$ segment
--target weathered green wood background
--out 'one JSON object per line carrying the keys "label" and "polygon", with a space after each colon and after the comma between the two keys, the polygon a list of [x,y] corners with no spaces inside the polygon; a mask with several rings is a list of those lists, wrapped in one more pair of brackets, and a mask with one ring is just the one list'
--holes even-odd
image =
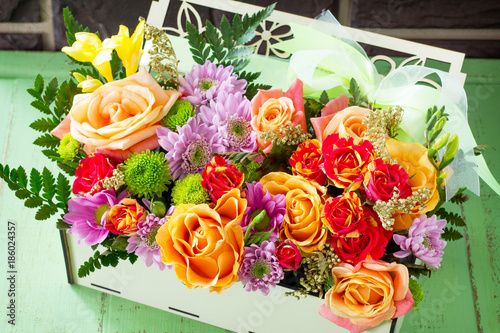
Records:
{"label": "weathered green wood background", "polygon": [[[62,251],[58,232],[55,228],[55,220],[40,222],[34,220],[34,211],[25,208],[4,183],[0,182],[0,269],[1,283],[0,295],[1,315],[0,332],[228,332],[224,330],[103,293],[67,283]],[[464,211],[467,221],[466,238],[448,245],[441,268],[430,279],[423,277],[420,281],[425,291],[425,298],[417,311],[413,311],[405,317],[402,332],[500,332],[500,326],[500,198],[482,183],[480,198],[473,196]],[[41,73],[47,80],[55,76],[64,80],[68,76],[69,65],[64,54],[0,51],[0,161],[15,166],[22,165],[27,169],[45,166],[57,171],[32,143],[38,134],[27,126],[39,112],[30,106],[32,98],[25,90],[30,87],[36,74]],[[475,60],[465,61],[464,72],[468,74],[466,89],[469,99],[469,119],[477,141],[495,147],[484,154],[496,178],[500,180],[500,60]],[[16,221],[17,252],[16,261],[17,276],[16,285],[16,326],[8,325],[7,311],[9,283],[7,279],[7,221]]]}

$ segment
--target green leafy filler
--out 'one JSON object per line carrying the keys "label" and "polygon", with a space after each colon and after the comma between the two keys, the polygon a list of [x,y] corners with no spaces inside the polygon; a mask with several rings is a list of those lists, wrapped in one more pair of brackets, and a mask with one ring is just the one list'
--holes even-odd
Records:
{"label": "green leafy filler", "polygon": [[217,29],[208,19],[205,24],[206,28],[204,35],[197,29],[195,25],[188,21],[186,23],[187,38],[190,46],[190,50],[193,58],[196,63],[202,65],[208,60],[217,65],[232,66],[239,79],[247,80],[246,95],[250,100],[258,91],[258,89],[270,89],[272,86],[257,83],[253,83],[261,74],[243,71],[250,61],[249,56],[254,53],[254,47],[246,46],[256,35],[255,31],[260,23],[270,16],[275,7],[275,3],[252,15],[245,14],[242,19],[241,15],[235,14],[231,24],[224,14],[220,22],[220,29]]}

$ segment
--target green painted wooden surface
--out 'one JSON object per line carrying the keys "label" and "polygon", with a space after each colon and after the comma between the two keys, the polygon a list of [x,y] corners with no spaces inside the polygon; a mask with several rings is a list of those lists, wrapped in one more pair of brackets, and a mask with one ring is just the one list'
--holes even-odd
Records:
{"label": "green painted wooden surface", "polygon": [[[1,277],[0,302],[2,309],[0,332],[228,332],[221,329],[110,295],[67,283],[61,246],[54,219],[42,222],[34,221],[34,211],[25,208],[4,183],[0,182],[0,270]],[[466,238],[448,245],[441,268],[433,273],[432,279],[420,278],[426,297],[419,307],[421,311],[413,311],[405,317],[402,332],[498,332],[500,325],[500,246],[500,212],[498,208],[500,200],[488,187],[481,184],[482,197],[472,197],[464,211],[468,224]],[[55,76],[64,79],[70,70],[64,54],[0,51],[0,161],[15,166],[22,164],[26,169],[45,165],[55,171],[54,167],[31,143],[38,135],[27,126],[39,113],[29,105],[32,97],[26,92],[37,73],[42,73],[47,80]],[[466,60],[463,71],[469,74],[466,84],[470,108],[469,120],[478,143],[485,143],[496,147],[485,152],[485,157],[496,178],[500,180],[500,114],[497,109],[500,104],[500,60]],[[16,221],[17,235],[16,327],[7,324],[6,309],[8,298],[6,234],[8,220]]]}

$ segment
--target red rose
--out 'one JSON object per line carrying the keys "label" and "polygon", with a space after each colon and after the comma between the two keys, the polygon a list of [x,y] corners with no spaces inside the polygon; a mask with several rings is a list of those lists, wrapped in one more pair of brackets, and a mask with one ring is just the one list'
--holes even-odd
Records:
{"label": "red rose", "polygon": [[365,190],[368,197],[369,198],[374,201],[381,200],[386,202],[391,199],[395,188],[399,189],[399,198],[404,199],[412,194],[412,190],[408,182],[409,176],[400,164],[386,164],[380,159],[375,159],[368,167],[369,172],[366,173],[364,179]]}
{"label": "red rose", "polygon": [[294,175],[300,175],[307,179],[315,181],[321,185],[325,185],[326,181],[326,176],[321,168],[323,164],[324,160],[321,150],[321,143],[315,139],[313,140],[308,140],[299,145],[296,150],[292,155],[289,160]]}
{"label": "red rose", "polygon": [[106,178],[112,176],[113,170],[117,167],[118,162],[103,155],[98,153],[89,155],[80,161],[79,165],[75,171],[76,178],[73,184],[73,193],[79,195],[94,194],[104,189],[100,187],[92,188],[97,184]]}
{"label": "red rose", "polygon": [[222,156],[217,155],[208,163],[202,174],[202,187],[208,191],[213,202],[217,202],[220,197],[234,188],[239,188],[243,184],[244,178],[244,174],[237,170],[235,166],[231,164],[228,164]]}
{"label": "red rose", "polygon": [[370,162],[374,159],[373,146],[368,140],[358,139],[337,134],[330,134],[323,142],[322,147],[322,151],[325,159],[324,166],[325,173],[334,183],[336,187],[347,189],[350,185],[351,192],[357,189],[363,184],[363,177]]}
{"label": "red rose", "polygon": [[346,192],[344,195],[328,199],[324,207],[324,217],[327,222],[326,224],[333,233],[346,237],[358,236],[360,232],[362,232],[366,229],[367,225],[365,218],[365,212],[360,199],[355,192]]}
{"label": "red rose", "polygon": [[349,237],[334,234],[332,237],[331,243],[336,253],[342,261],[351,263],[355,265],[359,262],[366,259],[379,259],[383,256],[385,249],[394,232],[383,229],[378,221],[378,216],[367,207],[364,207],[365,220],[367,223],[367,228],[356,237]]}
{"label": "red rose", "polygon": [[276,247],[275,253],[277,260],[278,258],[279,263],[283,268],[288,269],[297,270],[301,262],[302,258],[300,251],[296,245],[288,239],[281,243]]}

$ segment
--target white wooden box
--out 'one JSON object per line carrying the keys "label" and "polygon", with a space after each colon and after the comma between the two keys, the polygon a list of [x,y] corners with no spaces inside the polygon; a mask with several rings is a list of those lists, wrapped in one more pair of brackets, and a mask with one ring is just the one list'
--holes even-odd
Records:
{"label": "white wooden box", "polygon": [[[312,296],[299,300],[283,295],[288,289],[279,286],[271,291],[267,297],[258,292],[246,292],[242,284],[238,282],[222,294],[211,293],[204,289],[188,289],[176,277],[174,272],[167,269],[162,272],[153,267],[147,268],[140,258],[134,266],[127,262],[120,262],[116,268],[104,267],[85,278],[78,278],[77,272],[80,265],[93,255],[92,249],[84,244],[78,244],[74,236],[61,233],[69,282],[81,285],[187,317],[237,332],[348,332],[318,315],[322,300]],[[194,5],[214,8],[224,12],[244,14],[257,12],[260,7],[234,1],[222,0],[195,0],[183,1],[178,11],[177,20],[174,26],[165,27],[164,22],[171,0],[160,0],[152,2],[147,22],[179,36],[172,39],[175,50],[180,61],[180,71],[188,71],[193,63],[187,45],[182,39],[186,34],[182,25],[186,19],[192,21],[199,29],[203,29],[203,25]],[[425,65],[428,58],[449,64],[449,72],[464,84],[466,75],[461,70],[465,54],[346,27],[351,36],[358,42],[404,53],[410,57],[401,65],[409,63]],[[312,19],[282,12],[275,11],[269,19],[274,30],[279,26],[292,22],[308,26]],[[249,70],[258,70],[260,61],[275,62],[276,66],[286,67],[288,54],[275,50],[269,42],[265,49],[266,56],[273,55],[280,58],[258,58]],[[369,331],[371,333],[398,333],[404,321],[402,317],[392,321],[388,321]],[[395,62],[385,56],[372,57],[372,61],[388,61],[392,70],[396,68]],[[260,35],[262,39],[254,43],[258,45],[269,40],[269,31],[262,33],[267,28],[264,24]],[[263,81],[279,88],[280,83],[265,81],[268,77],[272,78],[277,76],[262,74]],[[147,66],[149,60],[146,50],[141,61],[141,66]],[[278,41],[281,37],[275,36]]]}

